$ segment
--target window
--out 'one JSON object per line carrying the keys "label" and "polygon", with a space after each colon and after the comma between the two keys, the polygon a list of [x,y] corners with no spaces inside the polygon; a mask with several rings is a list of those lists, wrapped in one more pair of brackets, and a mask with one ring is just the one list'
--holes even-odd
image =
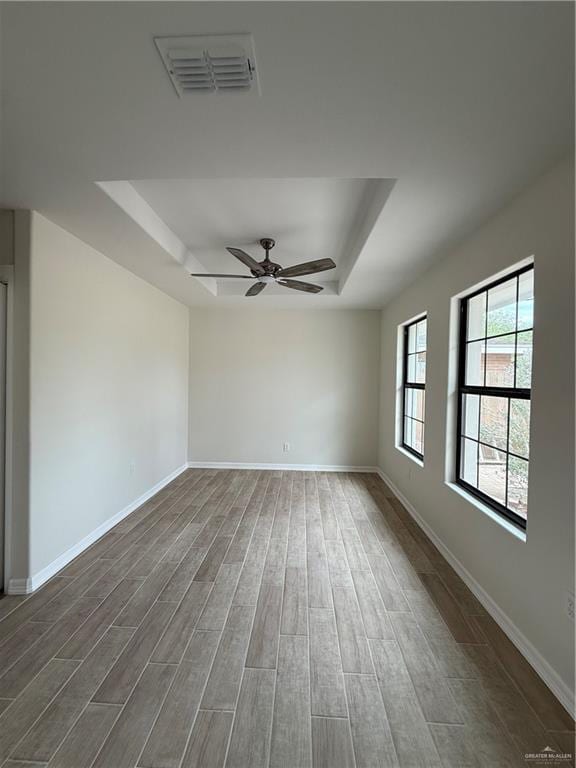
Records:
{"label": "window", "polygon": [[466,297],[461,302],[458,383],[458,434],[456,476],[458,484],[522,528],[526,528],[529,460],[529,440],[534,292],[533,266],[528,266]]}
{"label": "window", "polygon": [[426,366],[427,319],[424,317],[404,326],[403,353],[402,404],[402,436],[401,443],[403,448],[422,460],[424,449],[425,388]]}

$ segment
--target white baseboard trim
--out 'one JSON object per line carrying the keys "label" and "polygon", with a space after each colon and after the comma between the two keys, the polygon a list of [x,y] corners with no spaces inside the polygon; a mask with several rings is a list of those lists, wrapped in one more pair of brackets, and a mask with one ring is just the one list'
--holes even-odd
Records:
{"label": "white baseboard trim", "polygon": [[378,468],[366,466],[336,465],[289,464],[257,463],[215,462],[208,462],[188,461],[188,468],[213,469],[235,469],[258,470],[276,470],[322,472],[349,472],[372,473],[378,473]]}
{"label": "white baseboard trim", "polygon": [[542,655],[518,628],[494,600],[475,579],[420,515],[411,503],[384,472],[379,467],[376,472],[402,503],[412,517],[466,584],[487,611],[560,702],[570,715],[574,718],[575,704],[575,698],[574,693]]}
{"label": "white baseboard trim", "polygon": [[25,595],[34,592],[86,549],[94,543],[118,523],[134,511],[187,469],[187,465],[185,464],[157,483],[145,493],[107,520],[40,571],[28,578],[11,578],[8,583],[7,595]]}

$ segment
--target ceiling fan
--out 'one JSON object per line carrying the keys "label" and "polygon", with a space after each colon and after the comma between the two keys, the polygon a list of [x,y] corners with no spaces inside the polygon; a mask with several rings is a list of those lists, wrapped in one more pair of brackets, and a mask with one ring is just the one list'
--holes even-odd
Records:
{"label": "ceiling fan", "polygon": [[328,258],[311,261],[285,268],[278,264],[270,261],[269,252],[275,245],[275,240],[271,238],[262,238],[259,242],[265,252],[265,258],[260,263],[243,250],[227,246],[226,250],[238,259],[250,269],[252,275],[245,275],[191,273],[192,276],[221,278],[248,279],[257,280],[246,292],[245,296],[255,296],[262,292],[267,284],[276,283],[284,287],[310,293],[319,293],[324,287],[290,278],[312,274],[327,270],[333,269],[337,266],[332,259]]}

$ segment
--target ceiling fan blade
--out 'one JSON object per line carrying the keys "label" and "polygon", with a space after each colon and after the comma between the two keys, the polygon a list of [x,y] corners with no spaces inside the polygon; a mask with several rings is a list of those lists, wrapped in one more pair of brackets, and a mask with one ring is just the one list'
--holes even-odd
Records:
{"label": "ceiling fan blade", "polygon": [[318,293],[322,291],[323,287],[305,282],[288,279],[279,279],[277,283],[285,287],[305,292],[314,293]]}
{"label": "ceiling fan blade", "polygon": [[333,269],[337,266],[331,258],[325,258],[288,267],[280,270],[277,274],[278,277],[294,277],[306,275],[327,270]]}
{"label": "ceiling fan blade", "polygon": [[238,259],[243,263],[250,269],[258,274],[264,274],[264,271],[260,264],[257,261],[244,251],[240,249],[232,247],[227,247],[226,250]]}
{"label": "ceiling fan blade", "polygon": [[257,282],[249,288],[245,295],[246,296],[254,296],[259,294],[266,287],[266,283]]}
{"label": "ceiling fan blade", "polygon": [[242,275],[220,274],[196,273],[189,273],[193,276],[209,278],[224,278],[245,279],[249,279],[253,280],[255,276],[251,275]]}

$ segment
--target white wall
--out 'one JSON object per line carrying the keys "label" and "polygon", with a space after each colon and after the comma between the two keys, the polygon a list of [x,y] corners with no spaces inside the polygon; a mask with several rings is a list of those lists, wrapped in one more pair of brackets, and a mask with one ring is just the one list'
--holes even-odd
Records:
{"label": "white wall", "polygon": [[30,574],[35,574],[186,462],[188,386],[188,309],[138,278],[38,214],[33,214],[31,255],[30,494]]}
{"label": "white wall", "polygon": [[[379,311],[346,311],[202,310],[192,309],[190,316],[190,406],[189,457],[190,461],[253,463],[374,466],[376,462],[379,362]],[[282,451],[284,441],[292,446],[288,454]]]}
{"label": "white wall", "polygon": [[[565,614],[566,591],[574,589],[574,308],[573,158],[551,171],[390,304],[382,313],[382,360],[380,430],[380,466],[427,523],[550,666],[569,691],[574,689],[574,625]],[[535,319],[528,525],[526,542],[520,540],[446,484],[447,422],[453,414],[453,382],[448,375],[449,366],[455,363],[456,346],[450,322],[450,298],[532,254],[535,261]],[[425,460],[423,469],[394,447],[397,326],[423,310],[428,313],[428,350]]]}

